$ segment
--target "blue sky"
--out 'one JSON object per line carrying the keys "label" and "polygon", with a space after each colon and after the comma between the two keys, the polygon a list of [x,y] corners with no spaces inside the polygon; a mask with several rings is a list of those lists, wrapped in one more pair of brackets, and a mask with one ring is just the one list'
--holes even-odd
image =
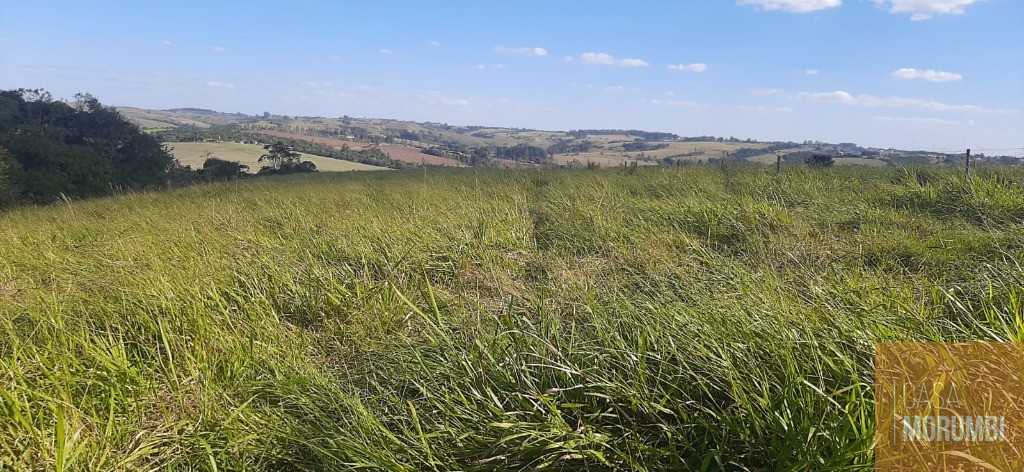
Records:
{"label": "blue sky", "polygon": [[1020,0],[703,0],[643,2],[458,2],[227,1],[129,2],[0,0],[0,88],[42,87],[65,99],[82,90],[109,104],[155,108],[200,107],[232,112],[371,117],[547,129],[628,128],[773,140],[853,142],[871,146],[937,150],[990,149],[989,154],[1024,153],[1024,6]]}

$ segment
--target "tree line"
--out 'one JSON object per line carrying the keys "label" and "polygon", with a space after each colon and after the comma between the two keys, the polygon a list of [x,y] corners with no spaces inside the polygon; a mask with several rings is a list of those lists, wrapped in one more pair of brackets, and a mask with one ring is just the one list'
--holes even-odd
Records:
{"label": "tree line", "polygon": [[[201,169],[181,165],[156,136],[142,132],[138,126],[88,94],[77,94],[74,102],[55,100],[50,93],[39,89],[0,90],[0,207],[24,203],[49,203],[59,199],[108,195],[119,190],[144,189],[186,185],[194,182],[237,178],[248,175],[246,166],[209,155]],[[265,146],[267,152],[259,161],[268,163],[256,175],[266,175],[316,171],[314,163],[301,161],[300,156],[289,144],[279,141]]]}
{"label": "tree line", "polygon": [[91,196],[108,194],[117,189],[154,187],[165,184],[170,170],[176,162],[170,153],[153,137],[141,132],[136,125],[124,119],[115,111],[101,105],[97,99],[87,94],[79,94],[72,104],[53,99],[52,95],[42,90],[19,89],[0,91],[0,203],[49,202],[63,196]]}
{"label": "tree line", "polygon": [[551,161],[551,156],[546,149],[522,143],[512,146],[499,146],[494,148],[494,154],[495,158],[512,160],[522,162],[547,163]]}

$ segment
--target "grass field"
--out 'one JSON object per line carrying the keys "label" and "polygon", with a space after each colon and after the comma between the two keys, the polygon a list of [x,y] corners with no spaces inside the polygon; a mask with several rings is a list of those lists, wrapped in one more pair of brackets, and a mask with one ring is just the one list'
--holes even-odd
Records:
{"label": "grass field", "polygon": [[590,162],[603,168],[620,167],[625,163],[629,164],[636,161],[639,165],[653,165],[653,163],[648,161],[639,161],[624,156],[620,153],[589,152],[585,153],[559,154],[553,156],[553,161],[559,165],[571,165],[577,162],[581,165],[585,166]]}
{"label": "grass field", "polygon": [[[262,146],[254,144],[245,144],[230,142],[170,142],[166,144],[172,148],[172,154],[184,165],[190,165],[194,168],[201,168],[205,161],[207,152],[219,158],[244,164],[249,166],[251,172],[257,172],[263,164],[258,162],[259,157],[267,152]],[[357,170],[387,170],[386,168],[353,162],[302,153],[302,160],[313,162],[321,172],[337,172]]]}
{"label": "grass field", "polygon": [[[623,135],[599,135],[587,137],[588,141],[596,142],[597,146],[591,152],[563,154],[557,154],[552,157],[555,163],[565,165],[575,160],[585,164],[591,162],[603,167],[611,167],[622,166],[623,162],[630,163],[635,161],[642,165],[655,163],[653,160],[669,157],[694,163],[706,162],[711,159],[721,159],[728,153],[744,147],[755,148],[766,147],[764,143],[729,143],[707,142],[669,142],[665,148],[641,152],[637,151],[627,152],[622,149],[623,143],[633,142],[634,137]],[[774,164],[774,154],[771,160]],[[752,158],[756,162],[761,162]]]}
{"label": "grass field", "polygon": [[835,165],[845,166],[846,165],[858,165],[874,167],[883,167],[888,165],[887,162],[876,159],[842,157],[834,158]]}
{"label": "grass field", "polygon": [[[439,166],[461,167],[466,166],[457,160],[423,153],[421,149],[403,145],[384,144],[375,145],[393,160],[415,165],[425,164]],[[260,131],[261,134],[303,140],[334,147],[339,149],[343,146],[347,146],[354,150],[364,150],[374,147],[373,143],[368,143],[328,138],[317,136],[309,136],[300,134],[277,131]]]}
{"label": "grass field", "polygon": [[0,469],[97,470],[608,470],[872,470],[874,341],[1024,341],[1024,171],[981,169],[970,178],[935,169],[789,168],[777,177],[769,169],[696,167],[679,169],[486,171],[449,169],[275,177],[0,212]]}
{"label": "grass field", "polygon": [[[883,160],[855,157],[837,157],[833,159],[835,164],[839,166],[847,166],[852,165],[874,167],[884,167],[889,164]],[[778,157],[774,154],[760,154],[762,155],[752,156],[746,160],[752,162],[761,164],[774,166]]]}

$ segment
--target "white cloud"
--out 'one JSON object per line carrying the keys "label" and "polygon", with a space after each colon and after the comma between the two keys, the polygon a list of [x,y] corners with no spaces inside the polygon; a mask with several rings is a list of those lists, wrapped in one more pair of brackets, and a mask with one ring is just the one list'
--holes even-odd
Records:
{"label": "white cloud", "polygon": [[587,84],[587,88],[594,90],[599,89],[608,92],[618,92],[627,91],[635,93],[640,91],[640,89],[636,87],[627,87],[621,84],[617,85],[600,86],[596,86],[593,84]]}
{"label": "white cloud", "polygon": [[469,100],[463,98],[449,97],[437,91],[420,91],[415,94],[420,100],[429,105],[437,105],[449,107],[464,108],[471,106]]}
{"label": "white cloud", "polygon": [[[958,120],[948,120],[936,118],[921,118],[905,117],[883,116],[876,116],[873,118],[877,121],[896,123],[907,123],[916,124],[939,125],[945,125],[958,126],[963,124],[963,122]],[[968,122],[972,124],[974,122]]]}
{"label": "white cloud", "polygon": [[710,108],[710,106],[706,104],[692,101],[678,100],[645,99],[641,103],[659,106],[663,106],[675,108],[683,108],[693,110],[704,110]]}
{"label": "white cloud", "polygon": [[785,92],[781,90],[772,88],[766,89],[753,89],[749,90],[749,94],[753,96],[763,97],[768,96],[776,96],[784,94]]}
{"label": "white cloud", "polygon": [[527,57],[541,57],[548,56],[548,51],[541,47],[514,47],[496,46],[492,49],[497,53],[516,55]]}
{"label": "white cloud", "polygon": [[206,49],[213,52],[222,53],[226,51],[226,48],[225,48],[221,46],[207,46]]}
{"label": "white cloud", "polygon": [[648,67],[650,64],[643,60],[632,58],[617,59],[609,54],[601,53],[588,52],[579,56],[584,64],[593,65],[610,65],[622,67],[628,67],[632,68],[639,67]]}
{"label": "white cloud", "polygon": [[440,41],[434,40],[432,40],[428,42],[429,45],[433,47],[438,47],[441,45]]}
{"label": "white cloud", "polygon": [[161,44],[166,47],[174,47],[177,45],[172,41],[168,40],[165,40],[161,41]]}
{"label": "white cloud", "polygon": [[232,89],[236,86],[232,83],[213,81],[209,81],[205,83],[208,87],[222,89]]}
{"label": "white cloud", "polygon": [[877,107],[905,107],[925,109],[942,112],[953,112],[1009,115],[1018,113],[1018,110],[1008,109],[992,109],[977,105],[953,105],[931,100],[914,98],[895,97],[878,97],[864,94],[860,95],[853,95],[844,91],[816,93],[802,92],[792,95],[795,99],[814,102],[838,104],[850,106]]}
{"label": "white cloud", "polygon": [[667,65],[668,69],[679,71],[689,71],[698,73],[705,72],[708,68],[707,64],[699,63],[688,64]]}
{"label": "white cloud", "polygon": [[563,58],[565,62],[570,62],[574,61],[574,57],[570,55],[568,55]]}
{"label": "white cloud", "polygon": [[852,95],[844,91],[836,91],[834,92],[822,92],[820,93],[804,92],[797,93],[795,96],[797,99],[816,102],[823,102],[838,103],[850,105],[855,104],[856,100]]}
{"label": "white cloud", "polygon": [[593,64],[612,65],[616,63],[615,57],[605,53],[595,53],[589,52],[581,55],[583,62],[587,64]]}
{"label": "white cloud", "polygon": [[495,70],[507,69],[508,67],[506,64],[498,63],[490,66],[482,64],[478,64],[474,67],[478,70],[482,71],[490,69],[497,69]]}
{"label": "white cloud", "polygon": [[977,3],[984,0],[871,0],[876,4],[888,7],[890,12],[894,14],[910,14],[912,21],[928,20],[939,14],[963,14],[967,6]]}
{"label": "white cloud", "polygon": [[336,62],[341,60],[341,56],[339,55],[330,55],[332,56],[328,56],[327,59],[329,61]]}
{"label": "white cloud", "polygon": [[740,109],[746,111],[751,111],[760,113],[771,114],[786,114],[794,112],[793,108],[784,106],[780,107],[758,106],[757,107],[741,106]]}
{"label": "white cloud", "polygon": [[962,75],[955,73],[931,70],[919,70],[912,68],[902,68],[890,73],[891,77],[904,80],[920,79],[932,82],[943,82],[958,81],[962,79]]}
{"label": "white cloud", "polygon": [[385,48],[381,48],[379,51],[380,54],[393,57],[403,56],[404,54],[400,52]]}
{"label": "white cloud", "polygon": [[640,59],[629,58],[625,58],[618,61],[618,65],[625,67],[648,67],[650,64]]}
{"label": "white cloud", "polygon": [[809,69],[805,71],[805,74],[809,76],[816,76],[820,75],[820,70],[816,69]]}
{"label": "white cloud", "polygon": [[744,5],[753,5],[764,10],[771,10],[784,11],[796,13],[807,13],[841,6],[843,0],[739,0],[739,4]]}

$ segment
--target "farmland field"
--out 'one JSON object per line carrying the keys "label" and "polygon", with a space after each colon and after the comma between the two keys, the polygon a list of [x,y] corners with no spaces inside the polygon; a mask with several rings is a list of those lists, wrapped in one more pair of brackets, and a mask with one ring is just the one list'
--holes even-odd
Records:
{"label": "farmland field", "polygon": [[649,162],[639,161],[625,156],[621,153],[591,152],[586,153],[559,154],[553,155],[553,161],[559,165],[568,165],[577,162],[585,166],[589,163],[593,163],[603,168],[612,167],[621,167],[624,163],[629,164],[636,161],[641,165],[653,163]]}
{"label": "farmland field", "polygon": [[[723,157],[726,152],[733,152],[742,148],[764,148],[766,145],[762,143],[729,143],[707,142],[670,142],[666,148],[652,151],[645,151],[644,154],[650,157],[660,158],[674,156],[684,154],[691,154],[695,155],[697,159],[702,159],[706,161],[709,157],[716,158]],[[639,153],[633,152],[634,156]]]}
{"label": "farmland field", "polygon": [[621,146],[625,143],[632,143],[636,138],[624,135],[596,135],[585,138],[595,144],[595,148],[588,152],[553,155],[553,159],[557,164],[566,165],[573,161],[578,161],[584,164],[591,162],[604,167],[610,167],[621,166],[624,162],[628,164],[636,161],[639,165],[654,164],[659,159],[669,157],[683,161],[694,162],[707,162],[711,159],[721,159],[728,153],[733,152],[741,148],[762,148],[767,145],[760,143],[681,142],[653,143],[664,145],[664,148],[646,151],[624,151]]}
{"label": "farmland field", "polygon": [[[417,148],[401,145],[383,144],[377,146],[394,160],[416,165],[424,163],[437,166],[443,166],[460,167],[465,165],[453,159],[426,154]],[[339,148],[347,146],[354,150],[362,150],[372,148],[373,144],[292,133],[277,131],[259,131],[260,134],[303,140],[315,143]]]}
{"label": "farmland field", "polygon": [[834,159],[835,165],[860,165],[878,167],[887,166],[886,162],[876,159],[869,159],[863,158],[839,157]]}
{"label": "farmland field", "polygon": [[256,133],[272,136],[293,139],[303,140],[336,148],[340,148],[343,146],[347,146],[354,150],[361,150],[371,148],[372,144],[368,143],[315,136],[272,130],[260,130]]}
{"label": "farmland field", "polygon": [[490,171],[450,169],[285,176],[8,210],[0,217],[0,469],[172,470],[873,470],[873,358],[875,341],[1024,341],[1024,172],[1018,169],[980,169],[968,179],[949,170],[845,167],[826,170],[696,167],[679,169]]}
{"label": "farmland field", "polygon": [[416,165],[424,163],[429,165],[440,166],[461,167],[465,165],[456,160],[422,153],[419,149],[407,146],[388,144],[383,144],[379,146],[381,150],[387,154],[394,160]]}
{"label": "farmland field", "polygon": [[[883,167],[889,165],[884,161],[877,159],[854,157],[837,157],[833,159],[836,165],[844,166],[847,165],[857,165],[873,167]],[[746,160],[767,165],[775,165],[777,158],[776,154],[770,153],[768,154],[763,154],[750,157]],[[780,153],[784,156],[792,152],[807,151],[813,152],[813,148],[797,148],[799,149],[790,150]]]}
{"label": "farmland field", "polygon": [[226,124],[235,122],[234,119],[224,117],[223,114],[203,114],[191,112],[187,110],[152,110],[130,107],[116,107],[117,111],[137,124],[143,129],[163,129],[181,126],[194,126],[200,128],[208,128],[214,124]]}
{"label": "farmland field", "polygon": [[[225,160],[237,162],[249,166],[251,172],[257,172],[263,164],[258,162],[259,157],[267,152],[261,145],[229,142],[170,142],[166,144],[172,148],[172,154],[184,165],[190,165],[194,168],[201,168],[208,152],[214,156]],[[386,168],[348,161],[301,153],[301,160],[311,161],[316,165],[318,170],[326,172],[336,172],[358,170],[387,170]]]}

